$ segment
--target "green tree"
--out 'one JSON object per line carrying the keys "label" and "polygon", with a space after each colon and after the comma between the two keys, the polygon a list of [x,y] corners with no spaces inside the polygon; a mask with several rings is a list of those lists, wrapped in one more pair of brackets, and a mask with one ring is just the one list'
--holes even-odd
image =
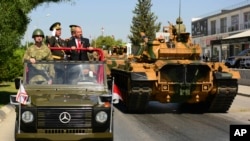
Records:
{"label": "green tree", "polygon": [[133,45],[138,46],[142,40],[140,34],[140,32],[145,32],[146,36],[151,40],[155,38],[155,33],[159,31],[161,26],[161,23],[156,23],[157,18],[158,19],[157,15],[156,17],[152,11],[151,13],[151,8],[153,5],[151,4],[151,0],[138,0],[138,2],[136,5],[135,9],[133,10],[134,16],[132,19],[132,24],[130,27],[130,32],[133,34],[128,36],[128,37]]}
{"label": "green tree", "polygon": [[92,40],[91,45],[91,46],[104,49],[108,50],[109,49],[113,47],[114,46],[118,46],[123,44],[123,43],[121,39],[116,40],[111,36],[100,36],[98,37],[94,40]]}
{"label": "green tree", "polygon": [[18,76],[22,76],[23,70],[23,65],[22,58],[24,54],[25,50],[24,46],[19,48],[15,49],[13,53],[12,54],[13,57],[5,62],[4,66],[2,68],[1,72],[2,76],[1,77],[2,81],[11,81],[12,79],[17,77]]}
{"label": "green tree", "polygon": [[[7,65],[7,61],[14,57],[14,53],[13,52],[19,47],[20,47],[21,40],[23,37],[27,28],[28,23],[29,24],[30,20],[28,16],[29,12],[35,8],[43,3],[68,1],[72,1],[70,0],[1,0],[0,7],[0,42],[0,71],[8,69],[10,67]],[[9,79],[8,75],[2,73],[0,76],[0,82],[4,80]]]}

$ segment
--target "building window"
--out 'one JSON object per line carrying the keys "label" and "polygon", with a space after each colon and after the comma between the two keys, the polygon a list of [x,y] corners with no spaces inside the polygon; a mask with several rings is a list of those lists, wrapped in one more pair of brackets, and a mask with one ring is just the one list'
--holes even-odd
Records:
{"label": "building window", "polygon": [[231,17],[231,31],[235,31],[239,30],[239,16],[237,15],[235,15]]}
{"label": "building window", "polygon": [[211,21],[211,35],[216,34],[216,21],[214,20],[215,21]]}
{"label": "building window", "polygon": [[224,18],[221,18],[220,21],[220,33],[226,33],[227,31],[227,21],[226,20],[228,19]]}
{"label": "building window", "polygon": [[245,14],[244,12],[244,29],[246,29],[250,28],[250,12],[246,12]]}

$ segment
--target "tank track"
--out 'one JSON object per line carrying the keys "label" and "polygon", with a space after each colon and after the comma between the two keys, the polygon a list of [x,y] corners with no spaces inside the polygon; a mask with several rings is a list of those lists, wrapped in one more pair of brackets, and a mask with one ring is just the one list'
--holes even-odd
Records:
{"label": "tank track", "polygon": [[217,82],[217,92],[213,97],[210,102],[208,110],[208,112],[220,113],[224,113],[228,111],[234,99],[237,94],[238,90],[238,84],[236,79],[229,79],[225,80],[216,80]]}
{"label": "tank track", "polygon": [[131,93],[129,95],[127,105],[127,109],[129,113],[141,113],[145,112],[145,110],[148,104],[150,95],[152,91],[151,88],[147,87],[132,87],[131,89]]}

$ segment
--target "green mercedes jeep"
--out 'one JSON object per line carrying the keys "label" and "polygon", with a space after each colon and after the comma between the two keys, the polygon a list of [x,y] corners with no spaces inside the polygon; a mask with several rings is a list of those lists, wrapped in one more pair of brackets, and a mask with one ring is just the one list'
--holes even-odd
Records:
{"label": "green mercedes jeep", "polygon": [[16,125],[15,140],[56,140],[60,141],[87,140],[108,140],[113,141],[113,114],[112,95],[108,89],[105,66],[106,65],[105,61],[70,61],[64,60],[62,61],[38,61],[34,64],[26,62],[24,64],[24,71],[23,78],[15,81],[17,90],[19,89],[18,94],[10,96],[10,103],[16,105]]}

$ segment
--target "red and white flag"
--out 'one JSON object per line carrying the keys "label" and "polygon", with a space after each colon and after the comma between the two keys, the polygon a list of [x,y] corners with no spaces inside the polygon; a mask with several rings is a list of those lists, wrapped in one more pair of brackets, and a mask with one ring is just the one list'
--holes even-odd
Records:
{"label": "red and white flag", "polygon": [[121,93],[117,85],[115,84],[113,84],[113,93],[112,100],[114,104],[120,103],[119,102],[119,100],[123,100],[121,94]]}
{"label": "red and white flag", "polygon": [[20,84],[20,86],[18,92],[16,96],[16,101],[22,104],[26,104],[28,100],[28,96],[24,88],[23,84]]}

